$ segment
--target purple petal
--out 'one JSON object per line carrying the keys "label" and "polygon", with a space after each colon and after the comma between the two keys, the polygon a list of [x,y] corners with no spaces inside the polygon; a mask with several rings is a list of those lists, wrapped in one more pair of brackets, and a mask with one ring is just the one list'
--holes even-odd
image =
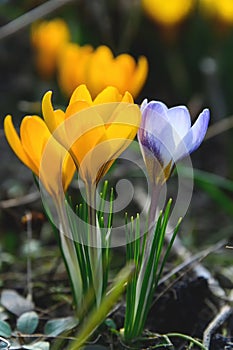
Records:
{"label": "purple petal", "polygon": [[148,103],[148,99],[146,97],[146,100],[145,98],[141,104],[140,109],[142,113],[146,107]]}
{"label": "purple petal", "polygon": [[167,158],[171,159],[170,158],[166,151],[166,149],[161,141],[153,135],[149,133],[145,133],[143,139],[140,139],[140,144],[142,148],[144,154],[144,158],[153,157],[157,159],[163,167],[166,162],[167,164]]}
{"label": "purple petal", "polygon": [[210,113],[208,109],[204,109],[190,130],[187,134],[184,139],[184,143],[189,154],[196,150],[199,147],[203,140],[206,134],[210,118]]}
{"label": "purple petal", "polygon": [[175,157],[176,149],[177,145],[180,143],[181,139],[173,125],[169,122],[167,114],[168,109],[164,103],[155,101],[151,101],[151,102],[147,104],[142,113],[142,122],[140,128],[138,132],[138,138],[142,146],[144,146],[146,154],[143,155],[148,157],[149,153],[154,155],[155,159],[156,157],[162,165],[165,166]]}
{"label": "purple petal", "polygon": [[164,120],[167,120],[167,113],[168,109],[167,109],[166,105],[161,102],[154,101],[150,101],[145,107],[143,104],[142,115],[142,119],[141,128],[145,129],[151,132],[152,134],[155,130],[158,132],[160,132],[164,126]]}
{"label": "purple petal", "polygon": [[181,139],[187,134],[191,126],[191,120],[190,115],[188,109],[184,106],[178,106],[169,109],[167,115],[168,115],[168,119],[171,125],[175,128],[176,132],[180,138]]}

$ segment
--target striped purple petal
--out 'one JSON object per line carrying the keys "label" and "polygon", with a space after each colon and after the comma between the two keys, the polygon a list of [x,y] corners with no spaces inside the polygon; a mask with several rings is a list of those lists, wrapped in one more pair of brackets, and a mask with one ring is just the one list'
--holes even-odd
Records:
{"label": "striped purple petal", "polygon": [[171,159],[171,152],[174,148],[173,136],[173,132],[172,127],[168,124],[167,113],[168,109],[163,103],[159,102],[152,101],[143,109],[142,116],[142,122],[140,128],[138,132],[138,139],[142,146],[147,149],[147,153],[150,152],[158,159],[164,167]]}

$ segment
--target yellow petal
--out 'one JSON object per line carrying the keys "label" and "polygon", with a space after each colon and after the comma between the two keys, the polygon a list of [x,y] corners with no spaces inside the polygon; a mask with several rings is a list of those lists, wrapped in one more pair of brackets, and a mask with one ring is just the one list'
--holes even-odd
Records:
{"label": "yellow petal", "polygon": [[195,3],[195,0],[171,0],[167,1],[161,0],[142,0],[142,4],[145,10],[151,18],[163,25],[167,26],[171,26],[176,24],[180,22],[189,14]]}
{"label": "yellow petal", "polygon": [[128,54],[122,54],[118,56],[112,61],[112,65],[109,65],[109,70],[107,70],[106,75],[106,81],[107,85],[109,85],[116,86],[121,94],[124,94],[128,89],[130,92],[129,87],[133,77],[136,65],[134,58]]}
{"label": "yellow petal", "polygon": [[21,161],[28,167],[36,174],[38,175],[38,169],[28,156],[23,147],[20,139],[13,125],[12,121],[12,117],[9,115],[5,118],[4,123],[4,129],[7,140],[12,149]]}
{"label": "yellow petal", "polygon": [[126,91],[122,99],[122,102],[130,103],[134,103],[133,97],[132,97],[131,93],[130,93],[127,91]]}
{"label": "yellow petal", "polygon": [[112,152],[114,155],[119,154],[128,146],[129,141],[133,140],[137,132],[140,125],[141,119],[141,115],[140,110],[138,106],[134,104],[127,104],[121,103],[119,106],[113,122],[109,126],[106,130],[106,134],[107,138],[112,144]]}
{"label": "yellow petal", "polygon": [[129,76],[133,75],[135,68],[136,64],[134,59],[131,55],[127,54],[120,54],[120,55],[116,57],[115,61],[121,68],[123,72],[124,70],[127,74]]}
{"label": "yellow petal", "polygon": [[[92,160],[91,164],[95,163],[96,173],[96,182],[98,183],[101,177],[105,175],[114,162],[119,156],[129,145],[135,137],[141,120],[141,115],[140,110],[138,106],[133,104],[129,104],[121,103],[117,109],[117,114],[113,122],[106,128],[106,132],[93,151]],[[99,162],[97,163],[97,158]]]}
{"label": "yellow petal", "polygon": [[87,63],[87,72],[86,79],[88,88],[90,91],[93,97],[95,96],[107,86],[110,85],[106,81],[106,71],[109,71],[109,67],[112,65],[113,59],[113,55],[111,51],[108,47],[103,45],[104,46],[100,46],[91,54]]}
{"label": "yellow petal", "polygon": [[89,104],[85,101],[80,100],[75,102],[74,102],[67,107],[65,114],[65,119],[66,119],[71,116],[75,114],[84,109],[89,107]]}
{"label": "yellow petal", "polygon": [[82,84],[83,85],[79,85],[74,91],[70,99],[70,105],[75,102],[78,101],[83,101],[87,102],[87,104],[91,105],[92,103],[92,99],[90,93],[87,88],[86,85]]}
{"label": "yellow petal", "polygon": [[94,105],[98,104],[114,102],[120,102],[122,98],[122,96],[119,92],[117,88],[112,86],[109,86],[100,92],[94,100],[93,103]]}
{"label": "yellow petal", "polygon": [[87,153],[89,153],[99,141],[99,139],[103,136],[105,132],[105,128],[102,119],[97,112],[95,107],[89,107],[73,115],[66,119],[65,123],[65,127],[67,136],[71,150],[72,156],[78,166],[80,166]]}
{"label": "yellow petal", "polygon": [[70,35],[68,27],[66,23],[61,19],[55,19],[51,21],[43,21],[32,24],[31,39],[32,45],[34,46],[36,55],[35,56],[36,61],[38,70],[44,78],[50,78],[54,72],[56,68],[58,55],[60,51],[62,51],[63,46],[69,41]]}
{"label": "yellow petal", "polygon": [[[114,102],[106,104],[99,105],[98,107],[99,113],[101,116],[105,124],[106,129],[107,128],[112,125],[111,124],[115,122],[117,123],[121,123],[122,122],[118,119],[121,115],[121,111],[124,111],[128,106],[133,105],[132,100],[133,102],[133,99],[131,95],[127,92],[126,92],[121,102]],[[127,122],[127,118],[124,114],[123,118],[123,122]]]}
{"label": "yellow petal", "polygon": [[35,115],[31,117],[25,117],[22,122],[20,130],[23,146],[27,153],[30,154],[30,158],[34,160],[39,170],[38,175],[40,179],[49,193],[57,196],[60,190],[66,190],[73,176],[75,168],[72,160],[70,156],[67,152],[52,136],[43,120]]}
{"label": "yellow petal", "polygon": [[64,128],[65,113],[61,110],[59,109],[54,111],[53,108],[51,101],[52,92],[48,91],[44,96],[42,102],[42,110],[45,122],[49,130],[53,135],[53,137],[65,147],[66,147],[68,143],[66,135],[65,126]]}
{"label": "yellow petal", "polygon": [[65,117],[65,115],[63,111],[59,110],[54,111],[53,108],[51,101],[52,91],[48,91],[43,97],[42,102],[42,110],[44,119],[48,128],[49,128],[50,132],[52,132],[64,121]]}
{"label": "yellow petal", "polygon": [[93,47],[89,45],[80,46],[74,43],[70,43],[65,45],[59,57],[58,70],[58,78],[59,84],[66,95],[70,97],[78,85],[86,83],[86,71],[88,67],[88,63],[89,57],[93,51]]}
{"label": "yellow petal", "polygon": [[75,167],[70,155],[68,153],[51,135],[47,141],[42,153],[41,157],[39,177],[41,182],[42,182],[49,193],[58,198],[59,198],[61,193],[66,190],[68,186],[72,179],[74,173]]}
{"label": "yellow petal", "polygon": [[72,158],[68,152],[67,153],[63,162],[62,169],[63,171],[62,176],[62,180],[64,191],[66,192],[67,189],[73,178],[76,167]]}
{"label": "yellow petal", "polygon": [[38,169],[40,168],[40,163],[44,148],[51,134],[50,133],[45,123],[40,117],[36,116],[30,116],[23,118],[20,128],[20,134],[23,147],[28,155],[29,155],[31,160],[35,163]]}

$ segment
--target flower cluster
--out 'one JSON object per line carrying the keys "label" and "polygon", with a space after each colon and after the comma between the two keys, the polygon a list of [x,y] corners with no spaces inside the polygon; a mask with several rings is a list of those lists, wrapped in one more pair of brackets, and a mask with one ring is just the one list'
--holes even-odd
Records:
{"label": "flower cluster", "polygon": [[[19,137],[13,125],[11,115],[6,116],[4,123],[5,134],[10,145],[23,163],[27,166],[38,176],[42,175],[40,165],[46,143],[51,139],[51,157],[56,156],[59,160],[58,164],[62,163],[62,181],[64,190],[66,190],[73,176],[75,164],[83,181],[89,184],[98,184],[99,180],[106,174],[114,161],[128,146],[138,132],[138,138],[144,160],[147,167],[150,180],[154,184],[164,183],[170,176],[176,162],[197,149],[203,140],[206,133],[209,121],[209,110],[205,109],[199,116],[195,124],[191,128],[191,120],[189,112],[185,106],[179,106],[168,109],[164,102],[143,100],[140,112],[131,95],[128,91],[123,95],[114,87],[107,87],[93,99],[90,93],[85,85],[80,85],[74,91],[65,112],[60,109],[54,110],[51,101],[52,92],[48,91],[43,97],[42,108],[44,120],[37,116],[26,116],[21,124]],[[49,192],[55,192],[59,169],[51,169],[51,176],[43,176],[43,182]]]}
{"label": "flower cluster", "polygon": [[146,81],[148,70],[148,62],[145,56],[140,56],[137,63],[130,54],[123,53],[115,57],[110,48],[104,45],[100,46],[95,49],[90,45],[81,46],[75,43],[69,41],[70,36],[68,27],[63,20],[55,19],[55,20],[40,22],[39,24],[35,23],[32,28],[32,44],[35,48],[36,63],[39,71],[43,77],[50,77],[57,70],[59,84],[63,92],[70,97],[74,89],[81,84],[85,84],[93,97],[96,97],[102,90],[108,86],[113,86],[117,88],[121,94],[128,90],[134,98],[138,95]]}
{"label": "flower cluster", "polygon": [[[140,226],[138,216],[135,233],[131,224],[131,240],[127,241],[126,252],[128,263],[133,261],[137,268],[134,274],[131,266],[126,276],[134,275],[127,286],[124,338],[130,341],[142,333],[154,291],[157,285],[169,252],[179,227],[178,223],[164,257],[161,255],[171,204],[166,206],[164,217],[160,216],[155,225],[156,203],[156,196],[171,174],[177,161],[194,151],[204,139],[209,121],[209,111],[205,109],[191,128],[191,119],[187,108],[183,106],[169,108],[161,102],[144,100],[140,108],[134,102],[132,95],[128,92],[121,94],[116,87],[108,86],[93,98],[86,86],[82,84],[75,89],[65,110],[54,109],[51,101],[52,91],[45,92],[42,102],[43,119],[36,115],[24,117],[20,127],[20,136],[16,132],[10,115],[6,116],[4,123],[5,135],[11,147],[22,162],[32,170],[42,184],[42,200],[45,193],[52,203],[52,207],[45,201],[45,211],[56,229],[58,242],[70,281],[75,309],[78,317],[82,321],[86,310],[90,311],[94,306],[103,318],[119,296],[119,290],[107,305],[104,298],[108,298],[107,288],[109,280],[108,275],[110,263],[109,257],[113,210],[105,218],[103,213],[106,199],[106,189],[103,189],[101,210],[96,209],[96,196],[97,186],[101,178],[104,177],[114,162],[133,140],[137,134],[141,150],[149,176],[152,191],[150,208],[148,212],[148,226],[143,245],[140,239]],[[64,194],[73,178],[75,167],[83,181],[86,191],[86,203],[78,208],[77,217],[71,216],[75,213],[69,208]],[[91,319],[89,325],[91,331],[100,323],[98,316],[95,321]],[[79,341],[83,343],[87,335],[85,330]],[[125,277],[120,283],[122,293],[125,285]],[[114,196],[110,195],[110,204]],[[58,221],[54,220],[55,215]]]}
{"label": "flower cluster", "polygon": [[89,46],[84,46],[80,47],[75,44],[68,44],[65,48],[59,62],[58,69],[58,80],[63,91],[69,96],[76,86],[80,84],[85,84],[91,92],[93,96],[95,96],[106,87],[111,85],[117,87],[121,94],[128,90],[135,98],[138,95],[145,82],[148,71],[148,64],[147,59],[143,56],[139,57],[138,64],[130,54],[121,54],[115,57],[109,47],[105,46],[100,46],[95,50]]}
{"label": "flower cluster", "polygon": [[[65,112],[59,109],[54,110],[51,103],[51,98],[52,92],[48,91],[44,96],[42,103],[42,107],[44,120],[37,116],[26,116],[23,120],[21,124],[19,137],[13,125],[11,116],[9,114],[5,119],[4,123],[5,135],[10,145],[21,161],[33,171],[38,176],[42,177],[42,181],[49,193],[56,194],[59,171],[62,171],[63,188],[66,190],[73,176],[74,172],[75,164],[84,182],[90,184],[97,184],[102,176],[104,176],[114,161],[125,149],[134,138],[139,127],[141,118],[138,106],[134,104],[132,96],[127,92],[122,96],[115,87],[107,87],[93,100],[86,86],[81,85],[76,88],[71,97],[69,104]],[[49,155],[53,162],[48,162],[49,169],[45,172],[41,164],[45,147],[49,141]]]}

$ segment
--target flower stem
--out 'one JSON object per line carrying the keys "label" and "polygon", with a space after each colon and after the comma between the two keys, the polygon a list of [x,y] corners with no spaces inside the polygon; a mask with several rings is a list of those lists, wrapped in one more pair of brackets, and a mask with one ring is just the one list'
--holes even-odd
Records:
{"label": "flower stem", "polygon": [[70,279],[72,292],[74,297],[75,308],[77,311],[82,304],[83,292],[83,287],[80,269],[76,251],[75,246],[70,229],[70,227],[67,216],[65,208],[65,204],[59,201],[55,200],[54,201],[59,219],[60,246],[68,274]]}
{"label": "flower stem", "polygon": [[88,210],[88,236],[89,234],[88,245],[92,274],[92,280],[95,297],[96,305],[99,306],[101,301],[102,296],[103,282],[103,273],[102,250],[102,244],[101,231],[97,221],[96,204],[96,185],[91,183],[86,183],[86,191]]}
{"label": "flower stem", "polygon": [[153,232],[155,226],[156,218],[156,212],[158,208],[158,203],[159,197],[161,190],[162,186],[158,184],[153,184],[152,191],[151,201],[149,210],[148,229],[148,233]]}
{"label": "flower stem", "polygon": [[147,264],[148,257],[150,253],[151,246],[153,238],[153,234],[155,230],[156,222],[156,212],[158,208],[158,203],[159,197],[162,187],[160,184],[153,184],[152,189],[151,201],[149,211],[148,225],[148,229],[145,247],[145,252],[144,256],[145,258],[144,263]]}
{"label": "flower stem", "polygon": [[89,234],[89,240],[88,242],[90,246],[95,247],[97,246],[97,243],[96,238],[97,240],[96,233],[96,223],[97,225],[96,218],[96,189],[95,185],[87,183],[86,186],[86,194],[87,200],[88,214]]}

